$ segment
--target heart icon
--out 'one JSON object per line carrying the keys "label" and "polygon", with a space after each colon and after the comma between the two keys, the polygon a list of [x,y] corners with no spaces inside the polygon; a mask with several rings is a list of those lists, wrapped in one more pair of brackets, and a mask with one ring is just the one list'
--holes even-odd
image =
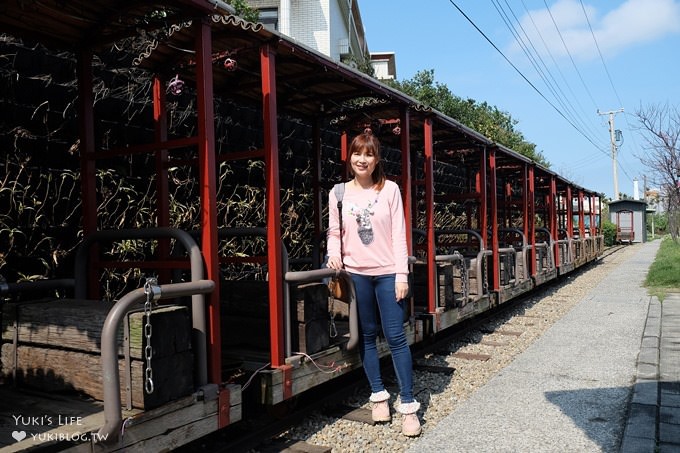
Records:
{"label": "heart icon", "polygon": [[25,431],[13,431],[12,433],[12,437],[18,442],[22,441],[26,436],[27,435]]}

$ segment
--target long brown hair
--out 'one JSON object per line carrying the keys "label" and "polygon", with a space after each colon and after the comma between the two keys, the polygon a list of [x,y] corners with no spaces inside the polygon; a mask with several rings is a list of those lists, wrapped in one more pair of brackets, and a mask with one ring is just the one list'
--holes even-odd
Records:
{"label": "long brown hair", "polygon": [[351,166],[351,157],[355,152],[366,151],[373,153],[377,160],[375,168],[371,175],[373,183],[376,185],[377,190],[381,190],[384,185],[386,178],[380,153],[380,143],[377,137],[373,135],[371,131],[366,131],[354,137],[350,145],[348,157],[346,163],[348,174],[353,175],[353,172]]}

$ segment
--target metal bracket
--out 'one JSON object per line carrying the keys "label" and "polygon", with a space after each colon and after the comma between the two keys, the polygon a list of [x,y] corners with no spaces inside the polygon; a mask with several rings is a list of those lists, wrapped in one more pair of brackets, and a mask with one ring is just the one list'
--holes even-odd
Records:
{"label": "metal bracket", "polygon": [[286,400],[292,397],[293,395],[292,387],[293,383],[293,376],[292,378],[293,367],[289,365],[281,365],[280,369],[282,373],[283,399]]}
{"label": "metal bracket", "polygon": [[220,429],[230,424],[230,402],[231,396],[229,388],[221,388],[218,394],[218,425]]}

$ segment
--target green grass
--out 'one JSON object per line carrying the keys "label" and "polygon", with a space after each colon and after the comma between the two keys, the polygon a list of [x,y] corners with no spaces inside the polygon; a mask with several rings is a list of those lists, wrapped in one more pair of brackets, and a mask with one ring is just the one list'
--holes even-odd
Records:
{"label": "green grass", "polygon": [[649,290],[650,294],[658,297],[660,301],[663,301],[665,294],[669,292],[676,292],[680,291],[680,243],[673,242],[669,237],[665,237],[662,241],[654,261],[650,267],[645,281],[645,285]]}

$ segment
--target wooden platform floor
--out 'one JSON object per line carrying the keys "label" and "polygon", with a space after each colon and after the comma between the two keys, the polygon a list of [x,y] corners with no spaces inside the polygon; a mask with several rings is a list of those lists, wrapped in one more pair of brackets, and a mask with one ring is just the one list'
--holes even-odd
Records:
{"label": "wooden platform floor", "polygon": [[21,389],[8,385],[0,385],[0,452],[11,452],[53,447],[58,444],[73,445],[69,440],[79,440],[88,437],[88,433],[98,430],[104,423],[103,403],[72,394],[46,393],[27,389]]}

